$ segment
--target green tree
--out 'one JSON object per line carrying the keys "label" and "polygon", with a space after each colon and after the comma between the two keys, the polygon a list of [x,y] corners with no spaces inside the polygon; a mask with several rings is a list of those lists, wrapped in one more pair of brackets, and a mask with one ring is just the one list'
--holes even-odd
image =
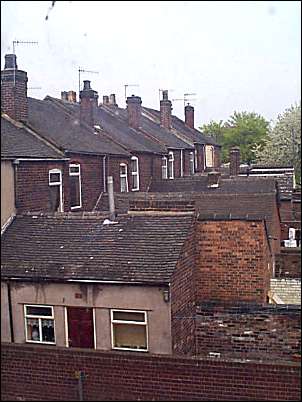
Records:
{"label": "green tree", "polygon": [[221,119],[218,123],[212,120],[209,124],[204,125],[200,128],[204,135],[205,135],[214,139],[218,144],[222,145],[224,134],[225,129],[223,121]]}
{"label": "green tree", "polygon": [[295,169],[296,178],[297,182],[301,184],[301,103],[288,107],[284,112],[278,116],[276,123],[270,132],[262,147],[255,146],[254,150],[257,160],[257,162],[266,165],[292,165]]}

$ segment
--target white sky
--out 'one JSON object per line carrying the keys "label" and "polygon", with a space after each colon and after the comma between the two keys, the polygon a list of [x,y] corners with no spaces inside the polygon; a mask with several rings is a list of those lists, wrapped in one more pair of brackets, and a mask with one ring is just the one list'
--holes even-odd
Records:
{"label": "white sky", "polygon": [[[81,80],[90,79],[92,88],[98,91],[100,101],[105,94],[116,93],[118,106],[125,107],[124,84],[139,84],[139,87],[128,88],[128,95],[135,94],[140,95],[145,106],[159,108],[159,88],[168,89],[170,99],[183,97],[183,93],[197,93],[192,103],[195,107],[195,122],[197,127],[212,120],[225,120],[235,111],[257,112],[269,120],[275,120],[278,114],[301,98],[301,7],[300,1],[149,1],[134,2],[122,1],[57,1],[50,11],[51,1],[1,1],[1,68],[4,68],[4,54],[12,52],[12,40],[39,41],[38,45],[16,45],[18,67],[28,72],[29,87],[43,87],[39,90],[29,90],[29,96],[43,99],[47,95],[59,97],[62,90],[74,90],[78,93],[78,67],[96,71],[100,74],[82,73]],[[173,113],[183,118],[183,101],[173,101]]]}

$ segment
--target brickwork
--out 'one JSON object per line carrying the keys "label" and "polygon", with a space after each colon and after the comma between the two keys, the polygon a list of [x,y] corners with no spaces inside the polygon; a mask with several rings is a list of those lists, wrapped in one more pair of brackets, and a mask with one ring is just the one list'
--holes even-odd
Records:
{"label": "brickwork", "polygon": [[196,234],[197,260],[196,264],[197,270],[197,301],[217,300],[224,301],[245,301],[261,303],[265,303],[269,287],[269,281],[271,274],[272,264],[268,259],[268,244],[266,240],[265,228],[262,221],[255,222],[231,220],[233,221],[208,221],[198,222],[198,226]]}
{"label": "brickwork", "polygon": [[195,262],[195,232],[192,226],[191,232],[188,237],[181,253],[180,258],[171,281],[171,302],[172,334],[173,354],[184,354],[195,355],[195,322],[194,318],[195,314],[195,272],[194,268]]}
{"label": "brickwork", "polygon": [[196,321],[197,355],[207,356],[211,353],[219,353],[221,358],[231,356],[235,358],[260,359],[265,361],[278,359],[293,360],[295,355],[301,352],[301,311],[300,307],[276,306],[261,307],[252,305],[227,307],[223,306],[213,306],[202,303],[199,309]]}
{"label": "brickwork", "polygon": [[113,177],[114,192],[120,192],[120,164],[124,162],[127,166],[128,180],[128,187],[130,190],[130,159],[121,157],[116,157],[108,156],[107,159],[107,163],[106,163],[108,175]]}
{"label": "brickwork", "polygon": [[281,253],[276,255],[275,268],[275,278],[301,278],[301,250],[296,248],[281,248]]}
{"label": "brickwork", "polygon": [[277,362],[267,363],[224,361],[209,359],[151,356],[134,353],[120,353],[93,351],[86,350],[25,345],[16,345],[2,344],[1,351],[2,385],[1,390],[2,400],[79,400],[78,381],[75,377],[75,373],[80,370],[86,374],[83,383],[83,399],[93,401],[124,400],[233,400],[300,400],[300,368],[298,363],[287,363]]}

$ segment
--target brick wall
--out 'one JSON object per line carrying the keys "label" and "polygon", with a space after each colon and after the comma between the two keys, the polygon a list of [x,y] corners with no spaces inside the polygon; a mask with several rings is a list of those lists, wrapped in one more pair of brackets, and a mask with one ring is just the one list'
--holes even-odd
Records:
{"label": "brick wall", "polygon": [[195,232],[192,226],[191,231],[185,243],[181,253],[180,258],[171,280],[171,303],[172,335],[173,353],[178,354],[186,354],[195,355],[195,322],[194,318],[195,314],[195,269]]}
{"label": "brick wall", "polygon": [[301,278],[301,250],[296,248],[282,248],[281,253],[276,255],[275,270],[275,278]]}
{"label": "brick wall", "polygon": [[197,223],[196,243],[197,245],[197,258],[196,262],[197,272],[197,301],[217,300],[226,301],[247,301],[252,302],[265,303],[269,287],[272,264],[270,261],[270,271],[268,268],[268,244],[266,240],[264,223],[261,221],[254,222],[250,221],[228,220],[230,221],[202,221]]}
{"label": "brick wall", "polygon": [[298,363],[270,362],[244,362],[195,358],[150,356],[136,353],[119,353],[39,346],[7,344],[2,344],[1,351],[2,386],[1,391],[2,400],[79,400],[78,391],[78,381],[75,377],[75,372],[81,370],[87,375],[83,382],[83,400],[99,401],[106,400],[237,400],[300,400],[300,368]]}
{"label": "brick wall", "polygon": [[[65,162],[39,161],[21,161],[17,169],[17,189],[16,193],[17,213],[24,213],[29,211],[34,212],[47,212],[51,210],[49,186],[49,170],[54,169],[62,169],[63,187],[63,191],[69,188],[68,185],[68,166]],[[64,193],[64,210],[69,211],[69,204],[68,195],[66,198]]]}
{"label": "brick wall", "polygon": [[283,306],[271,305],[266,307],[262,306],[249,305],[241,306],[226,306],[207,303],[202,303],[199,307],[199,311],[197,315],[196,324],[197,355],[207,356],[210,353],[220,353],[221,358],[231,356],[235,358],[257,359],[261,359],[265,361],[278,359],[293,360],[294,355],[301,352],[301,310],[300,306]]}
{"label": "brick wall", "polygon": [[114,190],[116,192],[120,192],[120,164],[124,162],[127,166],[128,180],[128,186],[130,190],[130,158],[111,156],[107,158],[107,162],[106,167],[107,165],[107,171],[109,176],[113,176],[113,180]]}

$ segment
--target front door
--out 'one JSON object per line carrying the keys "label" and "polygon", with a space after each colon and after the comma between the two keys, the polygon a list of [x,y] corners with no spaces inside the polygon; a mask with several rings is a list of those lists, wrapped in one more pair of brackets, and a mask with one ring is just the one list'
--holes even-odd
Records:
{"label": "front door", "polygon": [[93,312],[92,308],[72,307],[67,307],[68,327],[68,343],[69,347],[94,348],[94,339]]}

